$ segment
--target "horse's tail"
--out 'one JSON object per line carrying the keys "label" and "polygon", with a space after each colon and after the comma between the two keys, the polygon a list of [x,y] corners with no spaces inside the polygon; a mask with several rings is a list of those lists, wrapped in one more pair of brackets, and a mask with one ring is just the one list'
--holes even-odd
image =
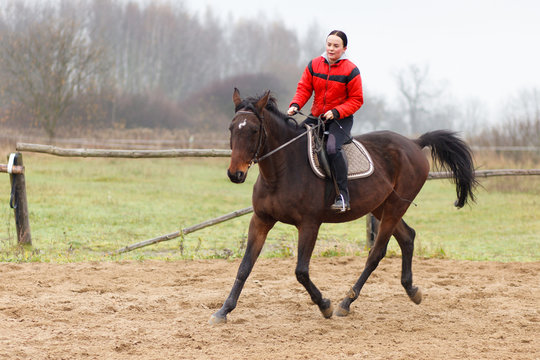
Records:
{"label": "horse's tail", "polygon": [[452,180],[456,185],[457,196],[458,198],[455,203],[456,207],[461,208],[467,203],[469,198],[473,202],[475,201],[474,190],[478,183],[475,177],[475,172],[471,148],[457,136],[455,132],[444,130],[439,130],[426,133],[420,136],[415,142],[422,148],[427,146],[431,146],[431,155],[435,166],[445,171],[449,171],[452,175]]}

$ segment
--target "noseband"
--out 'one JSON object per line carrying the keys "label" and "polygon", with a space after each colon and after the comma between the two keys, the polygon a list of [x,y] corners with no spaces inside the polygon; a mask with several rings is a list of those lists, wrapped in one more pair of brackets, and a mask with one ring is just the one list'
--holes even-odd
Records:
{"label": "noseband", "polygon": [[259,116],[256,112],[249,110],[240,110],[235,113],[235,118],[237,114],[252,114],[256,116],[259,121],[259,133],[258,144],[255,152],[252,158],[249,163],[248,168],[249,169],[252,165],[252,164],[260,162],[260,158],[259,154],[264,144],[264,142],[267,137],[266,130],[263,125],[264,117],[263,115]]}

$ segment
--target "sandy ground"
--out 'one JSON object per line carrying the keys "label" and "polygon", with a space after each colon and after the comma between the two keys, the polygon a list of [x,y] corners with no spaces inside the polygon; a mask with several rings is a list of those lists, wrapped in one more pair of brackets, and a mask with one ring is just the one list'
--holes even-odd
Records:
{"label": "sandy ground", "polygon": [[[424,301],[419,306],[411,302],[400,285],[400,258],[383,260],[364,288],[349,317],[324,319],[294,276],[295,259],[260,259],[240,298],[237,309],[229,315],[227,325],[208,325],[209,316],[219,308],[230,290],[239,262],[222,260],[165,262],[157,261],[65,264],[0,264],[0,359],[7,359],[540,359],[540,263],[495,263],[413,259],[414,282],[423,289]],[[365,257],[314,258],[311,268],[312,279],[336,305],[346,293],[363,268]]]}

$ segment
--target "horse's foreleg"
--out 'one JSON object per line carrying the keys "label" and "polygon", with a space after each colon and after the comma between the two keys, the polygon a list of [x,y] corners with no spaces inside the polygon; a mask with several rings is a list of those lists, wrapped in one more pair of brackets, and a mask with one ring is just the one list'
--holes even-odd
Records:
{"label": "horse's foreleg", "polygon": [[349,291],[346,297],[342,301],[334,313],[338,316],[347,316],[350,311],[350,304],[357,299],[363,286],[371,274],[377,267],[381,259],[385,256],[389,240],[394,230],[397,220],[383,217],[374,244],[369,253],[364,270],[355,284]]}
{"label": "horse's foreleg", "polygon": [[309,272],[309,266],[311,257],[315,244],[319,230],[320,224],[311,224],[309,225],[303,225],[298,227],[299,232],[298,251],[298,257],[297,266],[295,272],[297,280],[303,285],[309,294],[313,302],[317,305],[325,318],[330,318],[333,313],[333,308],[330,300],[324,298],[319,290],[310,279]]}
{"label": "horse's foreleg", "polygon": [[422,300],[422,293],[418,287],[413,286],[412,267],[412,259],[414,248],[415,231],[402,220],[401,220],[396,227],[394,235],[401,249],[402,255],[402,271],[401,282],[411,300],[418,305]]}
{"label": "horse's foreleg", "polygon": [[248,237],[248,242],[244,256],[238,270],[235,282],[228,297],[219,311],[218,311],[212,315],[209,322],[212,324],[225,323],[227,320],[226,316],[236,307],[237,302],[246,280],[251,272],[256,261],[260,253],[268,233],[275,223],[275,221],[264,221],[255,214],[252,217],[249,228]]}

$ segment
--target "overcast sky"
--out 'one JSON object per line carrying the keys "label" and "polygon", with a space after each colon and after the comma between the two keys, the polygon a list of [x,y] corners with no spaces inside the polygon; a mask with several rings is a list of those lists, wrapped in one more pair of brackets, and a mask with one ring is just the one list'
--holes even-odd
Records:
{"label": "overcast sky", "polygon": [[[251,0],[184,0],[184,6],[202,15],[209,5],[219,17],[228,21],[235,21],[242,17],[247,18],[263,17],[272,20],[280,20],[303,38],[310,23],[317,22],[325,34],[334,29],[345,30],[349,39],[347,54],[360,69],[365,87],[376,93],[392,98],[396,97],[395,73],[411,64],[429,67],[430,78],[435,81],[446,81],[448,89],[457,102],[473,98],[484,102],[492,114],[501,108],[508,97],[516,95],[520,89],[540,88],[540,0],[343,0],[339,1],[291,0],[256,1]],[[312,40],[324,42],[324,37]]]}

